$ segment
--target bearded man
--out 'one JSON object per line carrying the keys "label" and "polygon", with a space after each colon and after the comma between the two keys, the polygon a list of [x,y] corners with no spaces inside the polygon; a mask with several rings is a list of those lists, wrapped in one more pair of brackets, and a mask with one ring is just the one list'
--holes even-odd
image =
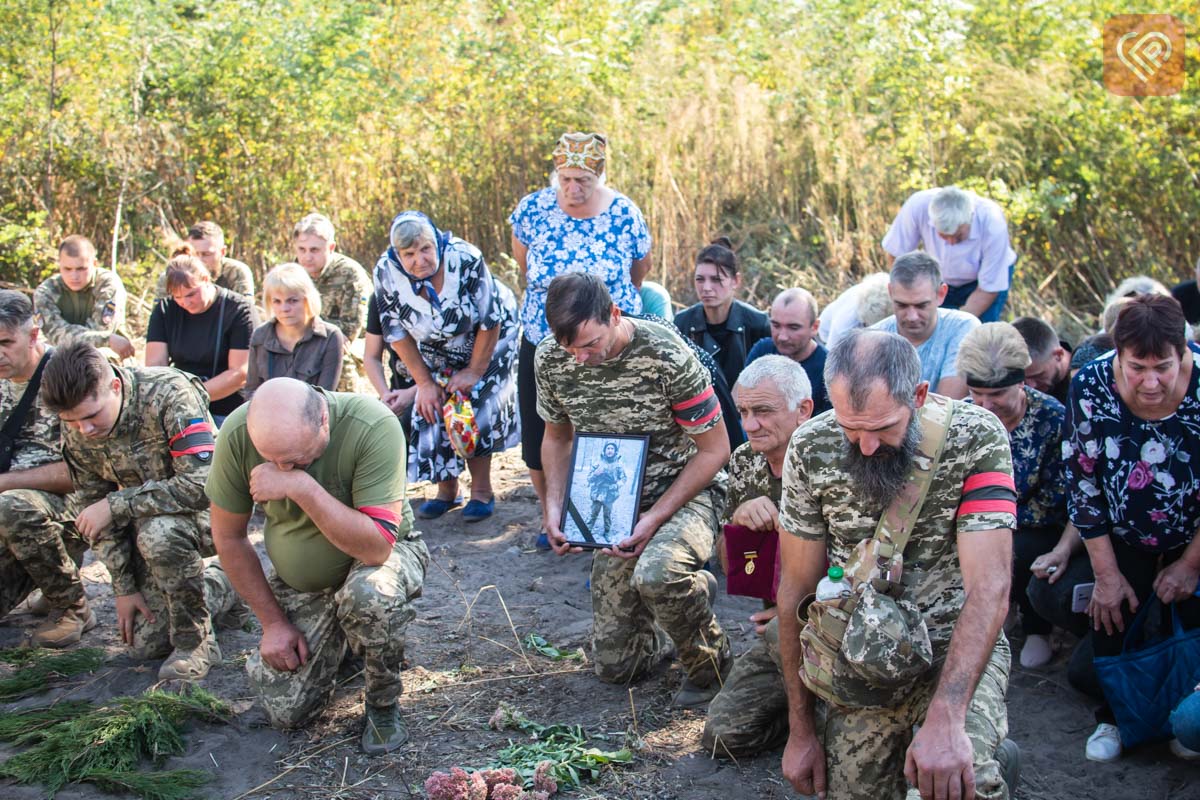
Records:
{"label": "bearded man", "polygon": [[[804,423],[793,436],[785,461],[780,516],[782,568],[778,593],[780,652],[789,705],[789,734],[783,757],[783,772],[799,793],[840,800],[979,798],[1007,800],[1016,758],[1008,748],[996,752],[1007,731],[1005,696],[1011,654],[1002,627],[1007,608],[1015,495],[1007,434],[997,418],[982,409],[930,393],[915,348],[899,335],[873,330],[852,330],[829,352],[825,375],[833,412]],[[885,572],[897,608],[911,608],[908,630],[924,632],[927,662],[913,671],[881,658],[860,659],[861,672],[904,677],[868,702],[852,694],[860,688],[841,666],[854,658],[849,635],[838,643],[834,669],[822,676],[813,671],[812,633],[827,605],[809,613],[804,638],[795,611],[826,571],[826,559],[853,574],[859,561],[855,548],[870,541],[895,543],[904,568]],[[881,580],[855,584],[859,606],[883,609],[884,602],[867,594]],[[814,710],[820,712],[824,724],[814,724]],[[913,487],[923,485],[923,503]]]}

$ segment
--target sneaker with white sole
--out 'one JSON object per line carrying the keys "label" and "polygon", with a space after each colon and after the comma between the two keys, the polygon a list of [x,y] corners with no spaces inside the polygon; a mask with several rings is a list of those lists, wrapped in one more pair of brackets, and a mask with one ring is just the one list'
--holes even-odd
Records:
{"label": "sneaker with white sole", "polygon": [[1054,653],[1048,636],[1035,634],[1027,636],[1020,653],[1020,663],[1022,667],[1030,669],[1045,666],[1053,659]]}
{"label": "sneaker with white sole", "polygon": [[1117,726],[1109,723],[1100,723],[1087,741],[1085,751],[1086,759],[1097,762],[1110,762],[1120,758],[1122,751],[1122,746]]}
{"label": "sneaker with white sole", "polygon": [[1176,738],[1172,738],[1169,744],[1170,751],[1178,758],[1189,761],[1200,760],[1200,751],[1191,750],[1185,746]]}

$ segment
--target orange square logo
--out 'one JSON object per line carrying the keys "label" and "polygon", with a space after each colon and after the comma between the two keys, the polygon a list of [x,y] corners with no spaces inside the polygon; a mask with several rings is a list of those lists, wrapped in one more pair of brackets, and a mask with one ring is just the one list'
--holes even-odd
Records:
{"label": "orange square logo", "polygon": [[1106,22],[1103,33],[1103,77],[1106,88],[1115,95],[1140,97],[1174,95],[1183,90],[1185,78],[1185,30],[1183,24],[1173,16],[1164,14],[1148,15],[1127,14],[1114,16]]}

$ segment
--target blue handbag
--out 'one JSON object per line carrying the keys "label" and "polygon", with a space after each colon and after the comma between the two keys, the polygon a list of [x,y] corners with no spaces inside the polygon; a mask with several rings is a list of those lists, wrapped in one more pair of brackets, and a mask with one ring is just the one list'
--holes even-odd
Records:
{"label": "blue handbag", "polygon": [[1200,628],[1184,631],[1172,603],[1169,612],[1172,630],[1170,634],[1148,643],[1141,641],[1141,632],[1151,608],[1162,606],[1156,595],[1145,603],[1126,632],[1121,655],[1095,657],[1094,666],[1105,695],[1114,713],[1124,747],[1133,747],[1144,742],[1165,740],[1172,737],[1169,717],[1173,709],[1192,692],[1200,675]]}

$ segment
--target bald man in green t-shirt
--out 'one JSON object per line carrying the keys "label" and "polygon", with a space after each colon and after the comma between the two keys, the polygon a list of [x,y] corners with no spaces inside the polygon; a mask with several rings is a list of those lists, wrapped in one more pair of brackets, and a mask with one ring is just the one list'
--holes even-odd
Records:
{"label": "bald man in green t-shirt", "polygon": [[[234,588],[249,604],[264,628],[259,650],[246,662],[250,678],[272,722],[287,729],[304,723],[330,699],[347,646],[365,659],[366,719],[361,745],[368,754],[392,752],[408,739],[398,708],[406,626],[416,616],[410,601],[420,595],[429,553],[412,525],[411,509],[405,499],[405,442],[397,417],[379,401],[363,396],[328,392],[289,378],[276,378],[261,385],[250,403],[235,410],[223,425],[205,491],[211,501],[213,541]],[[264,541],[273,572],[268,579],[247,536],[247,525],[256,501],[266,515]]]}

